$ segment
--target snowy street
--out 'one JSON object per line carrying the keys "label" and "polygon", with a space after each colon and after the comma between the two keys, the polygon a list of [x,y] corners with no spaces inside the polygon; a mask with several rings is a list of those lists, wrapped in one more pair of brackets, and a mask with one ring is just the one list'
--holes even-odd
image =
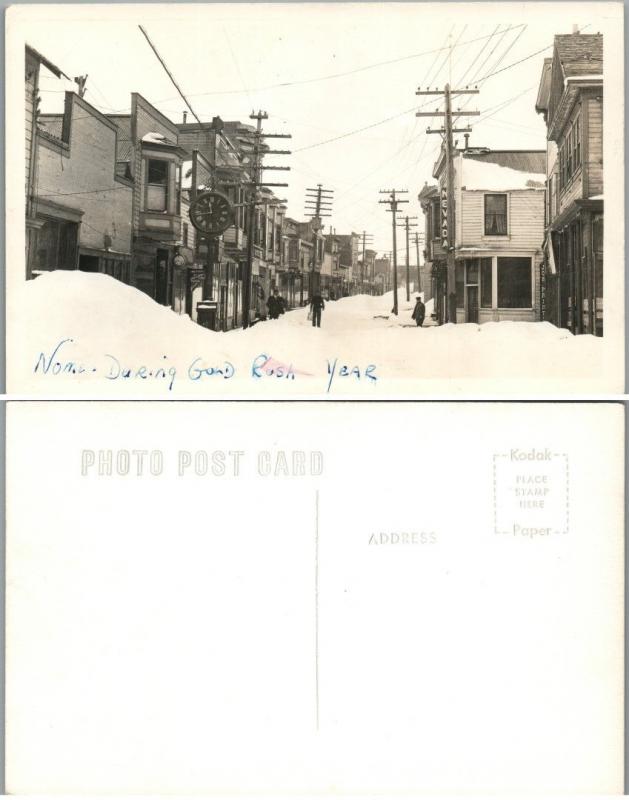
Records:
{"label": "snowy street", "polygon": [[[488,394],[486,379],[495,379],[495,393],[511,391],[525,380],[529,391],[558,391],[568,380],[573,392],[596,376],[605,353],[602,339],[591,336],[575,336],[546,322],[528,323],[509,322],[416,327],[411,317],[414,295],[408,303],[402,290],[399,294],[399,316],[391,315],[392,293],[377,297],[359,295],[325,303],[320,330],[307,319],[308,308],[292,310],[276,320],[262,321],[246,330],[238,329],[223,333],[210,331],[160,305],[140,291],[104,275],[56,271],[23,284],[11,300],[25,310],[25,336],[13,343],[9,358],[9,379],[26,388],[24,393],[113,397],[182,397],[202,399],[215,396],[266,397],[338,395],[365,398],[420,395],[442,391],[457,394],[473,391]],[[561,378],[552,383],[561,363]],[[432,307],[427,303],[427,321]]]}

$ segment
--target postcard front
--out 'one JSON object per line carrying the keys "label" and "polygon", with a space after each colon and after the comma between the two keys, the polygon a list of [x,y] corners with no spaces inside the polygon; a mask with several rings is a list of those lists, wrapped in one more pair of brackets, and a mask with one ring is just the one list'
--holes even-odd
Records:
{"label": "postcard front", "polygon": [[479,793],[608,794],[622,792],[623,602],[623,408],[607,404],[183,404],[145,403],[13,403],[8,408],[7,675],[7,789],[11,794],[310,794]]}
{"label": "postcard front", "polygon": [[406,398],[416,396],[535,396],[622,393],[624,385],[623,5],[599,3],[448,4],[388,3],[14,6],[7,15],[8,386],[11,392],[35,397],[154,398],[295,397]]}

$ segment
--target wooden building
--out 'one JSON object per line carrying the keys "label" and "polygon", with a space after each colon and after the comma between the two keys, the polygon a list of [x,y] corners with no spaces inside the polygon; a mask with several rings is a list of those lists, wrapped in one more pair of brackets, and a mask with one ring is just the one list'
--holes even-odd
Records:
{"label": "wooden building", "polygon": [[188,153],[179,145],[177,126],[137,92],[131,94],[131,114],[107,115],[118,131],[118,148],[116,174],[119,179],[127,179],[133,187],[133,201],[131,213],[133,261],[133,285],[163,305],[174,306],[175,259],[182,244],[182,165]]}
{"label": "wooden building", "polygon": [[[455,210],[455,253],[457,322],[483,323],[489,321],[535,321],[540,319],[540,273],[544,224],[545,180],[546,151],[492,150],[480,147],[469,147],[454,154]],[[426,259],[432,263],[436,317],[440,324],[446,317],[446,254],[435,233],[439,230],[441,195],[446,183],[446,157],[443,149],[432,173],[439,183],[433,187],[424,187],[419,197],[426,220]]]}
{"label": "wooden building", "polygon": [[28,274],[34,276],[40,272],[61,269],[106,273],[126,283],[132,283],[133,278],[131,258],[131,224],[133,181],[116,171],[118,129],[107,117],[74,92],[65,92],[63,114],[39,114],[37,124],[34,164],[37,178],[31,198],[30,211],[36,227],[29,251]]}
{"label": "wooden building", "polygon": [[446,253],[442,246],[440,222],[441,215],[440,206],[440,195],[438,186],[434,184],[430,185],[426,182],[419,193],[418,198],[424,217],[424,263],[422,267],[422,290],[426,299],[434,298],[434,313],[440,323],[445,319],[446,302]]}
{"label": "wooden building", "polygon": [[543,317],[576,333],[603,334],[603,231],[604,227],[603,176],[603,35],[574,33],[555,36],[553,56],[544,62],[536,106],[546,122],[548,139],[546,228],[544,244]]}
{"label": "wooden building", "polygon": [[39,95],[40,72],[42,66],[57,78],[66,77],[60,69],[32,47],[26,44],[25,51],[25,225],[25,253],[26,279],[32,278],[33,263],[36,259],[35,253],[37,244],[37,232],[42,226],[42,220],[36,213],[37,161],[37,149],[38,145],[37,126]]}

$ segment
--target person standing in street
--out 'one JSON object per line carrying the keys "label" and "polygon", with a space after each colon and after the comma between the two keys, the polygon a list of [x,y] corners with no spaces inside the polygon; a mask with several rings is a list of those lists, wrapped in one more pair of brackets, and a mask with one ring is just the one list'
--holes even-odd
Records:
{"label": "person standing in street", "polygon": [[417,295],[416,298],[416,303],[412,315],[412,319],[414,319],[418,327],[422,327],[425,317],[425,306],[422,301],[421,296]]}
{"label": "person standing in street", "polygon": [[310,309],[312,316],[312,326],[321,327],[321,315],[322,311],[325,307],[324,301],[320,293],[317,292],[312,296],[310,304]]}
{"label": "person standing in street", "polygon": [[267,305],[270,319],[276,319],[285,312],[285,303],[283,298],[279,294],[278,290],[274,289],[272,295],[267,299]]}

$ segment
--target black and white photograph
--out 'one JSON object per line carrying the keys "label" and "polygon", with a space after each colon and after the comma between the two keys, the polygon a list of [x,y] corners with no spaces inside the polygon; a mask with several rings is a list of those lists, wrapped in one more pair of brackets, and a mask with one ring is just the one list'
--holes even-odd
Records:
{"label": "black and white photograph", "polygon": [[5,594],[4,767],[0,787],[8,796],[331,798],[610,796],[626,791],[624,703],[625,314],[624,163],[624,5],[617,2],[287,2],[17,4],[6,9],[6,491]]}
{"label": "black and white photograph", "polygon": [[[9,333],[8,378],[11,389],[37,395],[174,397],[340,395],[362,398],[471,393],[621,392],[623,384],[623,184],[622,4],[530,4],[260,4],[20,7],[11,8],[7,22],[10,83],[8,157],[10,259],[7,295]],[[18,93],[18,64],[24,60],[25,96]]]}

